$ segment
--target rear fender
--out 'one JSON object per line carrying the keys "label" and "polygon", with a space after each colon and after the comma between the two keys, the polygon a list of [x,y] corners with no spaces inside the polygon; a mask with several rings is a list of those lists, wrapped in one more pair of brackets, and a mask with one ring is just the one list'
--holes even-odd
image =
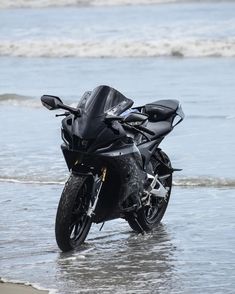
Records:
{"label": "rear fender", "polygon": [[173,129],[176,125],[177,125],[184,120],[185,116],[185,115],[181,106],[181,105],[180,103],[177,109],[176,114],[176,116],[175,114],[172,124]]}

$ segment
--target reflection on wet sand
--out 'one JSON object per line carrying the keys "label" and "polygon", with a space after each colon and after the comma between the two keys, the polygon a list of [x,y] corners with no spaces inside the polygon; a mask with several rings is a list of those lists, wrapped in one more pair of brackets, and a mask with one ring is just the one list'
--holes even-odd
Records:
{"label": "reflection on wet sand", "polygon": [[57,261],[57,281],[61,284],[60,292],[67,292],[70,288],[76,289],[82,292],[97,293],[118,293],[135,293],[139,292],[144,293],[157,293],[161,288],[161,293],[167,293],[176,286],[176,277],[174,271],[174,253],[177,248],[172,244],[170,236],[167,231],[167,226],[161,225],[152,233],[144,236],[139,236],[131,232],[124,231],[111,235],[107,234],[102,238],[97,237],[89,240],[80,251],[66,254],[60,254]]}
{"label": "reflection on wet sand", "polygon": [[0,249],[0,276],[8,280],[14,280],[36,284],[48,289],[58,289],[58,294],[87,293],[144,293],[175,294],[191,294],[204,293],[208,294],[223,293],[234,294],[235,284],[235,233],[234,212],[232,208],[235,204],[234,189],[202,188],[188,189],[174,188],[174,193],[163,221],[164,225],[160,225],[153,233],[142,236],[134,234],[125,221],[117,220],[106,223],[102,232],[99,232],[100,225],[94,225],[88,236],[87,242],[77,251],[62,255],[55,243],[53,222],[59,195],[62,187],[2,183],[0,187],[2,192],[0,228],[1,232]]}

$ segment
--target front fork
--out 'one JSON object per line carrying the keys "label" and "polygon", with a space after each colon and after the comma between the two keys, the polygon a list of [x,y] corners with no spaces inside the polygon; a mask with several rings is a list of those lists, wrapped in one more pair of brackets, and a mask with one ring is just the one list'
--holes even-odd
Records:
{"label": "front fork", "polygon": [[94,181],[93,185],[91,198],[89,206],[87,213],[87,216],[92,217],[92,216],[94,213],[96,206],[98,202],[99,196],[101,189],[106,177],[107,169],[108,168],[104,167],[101,170],[101,175],[99,176],[96,174],[94,177]]}

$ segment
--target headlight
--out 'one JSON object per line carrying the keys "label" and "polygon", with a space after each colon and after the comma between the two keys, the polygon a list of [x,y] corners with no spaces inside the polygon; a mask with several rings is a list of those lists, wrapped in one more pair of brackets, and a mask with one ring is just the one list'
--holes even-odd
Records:
{"label": "headlight", "polygon": [[61,135],[62,139],[65,143],[66,145],[70,145],[71,141],[71,139],[67,132],[63,129],[61,129]]}

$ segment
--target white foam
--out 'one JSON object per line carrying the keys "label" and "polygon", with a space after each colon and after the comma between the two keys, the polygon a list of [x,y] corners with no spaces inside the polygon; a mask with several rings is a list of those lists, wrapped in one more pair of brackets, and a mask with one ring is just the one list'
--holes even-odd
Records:
{"label": "white foam", "polygon": [[0,180],[0,182],[11,183],[27,184],[40,185],[64,185],[65,183],[65,181],[57,181],[49,180],[31,179],[24,179],[20,177],[1,177]]}
{"label": "white foam", "polygon": [[[176,178],[173,183],[174,186],[189,187],[228,187],[234,188],[235,186],[235,179],[230,178],[226,178],[208,177],[198,176],[200,177],[188,177]],[[66,179],[62,180],[52,179],[48,179],[32,178],[33,179],[28,178],[24,178],[15,176],[16,177],[0,177],[0,182],[19,183],[19,184],[52,185],[64,185],[66,181]]]}
{"label": "white foam", "polygon": [[[15,106],[20,106],[34,108],[42,108],[42,104],[39,98],[39,97],[24,96],[24,95],[6,93],[4,94],[0,94],[0,105]],[[72,102],[72,97],[71,100],[66,100],[66,102],[69,106],[74,107],[78,106],[76,102]]]}
{"label": "white foam", "polygon": [[16,94],[10,94],[6,93],[8,94],[0,94],[0,104],[3,105],[19,106],[28,107],[38,108],[42,106],[41,105],[40,100],[29,96],[20,95]]}
{"label": "white foam", "polygon": [[12,280],[4,278],[0,278],[0,282],[5,283],[20,284],[18,285],[30,286],[38,290],[44,291],[48,291],[49,293],[50,294],[55,294],[59,292],[55,289],[48,289],[41,286],[39,284],[27,282],[23,282],[18,280]]}
{"label": "white foam", "polygon": [[9,41],[0,41],[0,56],[34,57],[91,57],[95,58],[108,57],[159,57],[163,56],[186,57],[235,57],[235,39],[221,40],[199,40],[190,38],[174,40],[170,39],[162,39],[158,41],[145,41],[117,40],[113,41],[109,40],[103,41],[83,41],[66,39],[35,40]]}
{"label": "white foam", "polygon": [[178,178],[172,183],[176,186],[195,187],[228,187],[234,188],[235,186],[235,179],[225,178],[208,177],[204,177],[200,176],[201,177],[192,177]]}
{"label": "white foam", "polygon": [[1,9],[6,8],[32,8],[55,7],[78,6],[108,6],[131,5],[145,5],[162,4],[178,2],[191,2],[190,0],[186,1],[186,0],[134,0],[58,0],[40,0],[34,1],[36,0],[1,0],[0,3],[0,7]]}

